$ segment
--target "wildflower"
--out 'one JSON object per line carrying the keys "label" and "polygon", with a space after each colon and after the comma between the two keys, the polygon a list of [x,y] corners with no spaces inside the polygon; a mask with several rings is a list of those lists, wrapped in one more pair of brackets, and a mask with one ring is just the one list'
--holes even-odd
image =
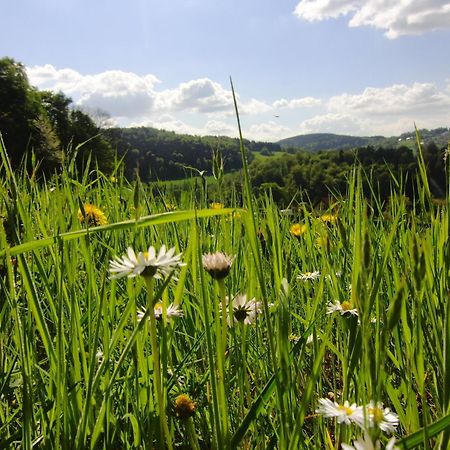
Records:
{"label": "wildflower", "polygon": [[196,407],[196,403],[186,394],[181,394],[176,397],[174,406],[175,414],[180,420],[185,420],[191,417],[195,412]]}
{"label": "wildflower", "polygon": [[213,209],[217,210],[222,209],[224,208],[224,204],[219,202],[213,202],[210,204],[210,208]]}
{"label": "wildflower", "polygon": [[372,400],[366,407],[369,422],[369,426],[377,426],[383,431],[387,433],[391,433],[395,432],[397,427],[399,424],[399,419],[397,415],[388,408],[383,408],[383,404],[379,402],[380,403],[375,404]]}
{"label": "wildflower", "polygon": [[[314,335],[313,333],[309,335],[306,341],[306,345],[312,345],[314,342]],[[318,342],[319,341],[321,340],[320,336],[316,336]]]}
{"label": "wildflower", "polygon": [[330,241],[326,235],[322,235],[324,236],[318,236],[315,241],[316,247],[320,249],[321,248],[326,248],[330,246],[331,245]]}
{"label": "wildflower", "polygon": [[[369,434],[365,431],[364,436],[359,437],[355,442],[354,440],[353,446],[343,443],[341,445],[343,450],[381,450],[381,445],[379,439],[374,444]],[[395,442],[395,438],[391,438],[385,447],[385,450],[393,450],[398,448],[394,446]]]}
{"label": "wildflower", "polygon": [[174,247],[166,251],[165,245],[162,245],[158,254],[153,246],[150,246],[146,252],[139,252],[137,256],[132,248],[128,246],[127,254],[120,258],[116,256],[113,260],[110,260],[110,266],[111,278],[120,278],[126,276],[130,278],[140,275],[157,278],[161,278],[168,275],[174,270],[184,265],[180,259],[182,254],[175,255],[175,249]]}
{"label": "wildflower", "polygon": [[320,277],[320,273],[319,271],[316,271],[312,272],[307,272],[303,273],[298,276],[297,277],[298,280],[307,281],[313,281],[319,278]]}
{"label": "wildflower", "polygon": [[338,423],[344,423],[348,425],[354,423],[361,424],[364,419],[363,412],[363,408],[360,406],[358,406],[354,403],[350,405],[348,401],[345,401],[344,404],[339,404],[336,402],[334,402],[327,398],[320,398],[319,401],[319,406],[316,411],[316,413],[320,414],[327,418],[331,418],[335,417]]}
{"label": "wildflower", "polygon": [[102,350],[100,348],[96,353],[96,355],[95,355],[97,363],[100,364],[104,361],[104,354]]}
{"label": "wildflower", "polygon": [[225,278],[229,273],[233,260],[233,258],[221,252],[217,252],[212,254],[210,253],[202,255],[202,261],[204,269],[215,279],[218,280]]}
{"label": "wildflower", "polygon": [[337,300],[334,304],[330,302],[327,307],[327,314],[331,314],[335,312],[339,312],[342,316],[347,314],[351,315],[358,316],[358,311],[355,307],[354,309],[352,303],[349,301],[345,301],[341,303]]}
{"label": "wildflower", "polygon": [[[167,306],[166,313],[167,322],[173,317],[182,317],[184,314],[180,307],[172,303]],[[162,319],[163,315],[163,306],[161,302],[159,302],[154,305],[154,314],[156,319],[158,320]],[[145,310],[140,310],[137,314],[138,320],[142,320],[146,312]]]}
{"label": "wildflower", "polygon": [[299,238],[304,234],[305,234],[308,228],[309,227],[305,224],[295,223],[290,227],[290,231],[293,236]]}
{"label": "wildflower", "polygon": [[328,223],[333,224],[337,222],[337,216],[332,214],[323,214],[319,219],[320,221],[324,223]]}
{"label": "wildflower", "polygon": [[[231,305],[233,313],[234,321],[237,322],[243,323],[247,325],[252,324],[256,321],[256,316],[262,313],[262,306],[261,302],[257,301],[253,297],[251,300],[247,300],[246,294],[237,295],[232,301]],[[226,301],[228,307],[229,304],[229,300],[227,296]]]}
{"label": "wildflower", "polygon": [[78,211],[78,217],[80,224],[88,226],[93,226],[104,225],[107,223],[107,219],[103,211],[93,204],[88,203],[83,205],[83,212],[80,208]]}

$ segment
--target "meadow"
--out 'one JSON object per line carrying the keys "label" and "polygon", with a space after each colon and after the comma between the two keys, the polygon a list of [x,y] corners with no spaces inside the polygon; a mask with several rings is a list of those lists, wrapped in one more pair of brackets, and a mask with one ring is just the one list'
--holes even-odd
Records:
{"label": "meadow", "polygon": [[355,164],[345,196],[331,196],[327,209],[317,209],[304,202],[282,212],[268,195],[257,200],[252,193],[242,147],[244,190],[231,198],[209,198],[205,183],[173,197],[168,186],[161,195],[138,181],[128,182],[118,172],[108,177],[95,170],[79,173],[69,161],[60,174],[45,181],[25,172],[13,172],[2,145],[0,195],[0,448],[8,449],[190,449],[340,449],[405,448],[448,449],[450,434],[450,404],[449,197],[438,203],[432,200],[423,163],[414,200],[405,198],[399,179],[387,203],[362,192],[363,171]]}

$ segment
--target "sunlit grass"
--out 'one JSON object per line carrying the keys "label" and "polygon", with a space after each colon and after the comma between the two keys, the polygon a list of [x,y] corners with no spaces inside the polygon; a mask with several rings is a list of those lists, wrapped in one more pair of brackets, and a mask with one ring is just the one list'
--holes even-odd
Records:
{"label": "sunlit grass", "polygon": [[[417,199],[412,208],[400,192],[393,192],[389,204],[362,195],[362,173],[355,167],[345,197],[332,199],[330,211],[317,211],[304,205],[289,215],[281,212],[270,198],[254,199],[247,183],[242,205],[228,199],[208,197],[207,185],[195,184],[178,196],[162,194],[138,182],[129,183],[117,172],[113,179],[95,171],[77,175],[69,168],[51,179],[37,181],[25,174],[12,175],[2,148],[0,225],[0,448],[104,448],[198,448],[299,449],[340,448],[340,443],[351,443],[368,428],[371,440],[387,443],[391,436],[377,426],[379,417],[367,405],[380,402],[399,417],[394,433],[400,447],[447,448],[450,422],[450,362],[449,241],[448,201],[438,206],[433,205],[424,175],[418,180]],[[175,248],[185,264],[176,275],[150,281],[145,277],[111,279],[110,260],[124,254],[129,246],[137,252],[164,245]],[[321,399],[362,407],[362,425],[355,421],[345,424],[317,413]],[[217,280],[204,270],[204,254],[221,252],[232,257],[228,275]],[[243,294],[258,302],[258,313],[248,322],[238,319],[231,299]],[[89,203],[103,212],[106,223],[88,222],[82,208]],[[166,311],[175,304],[184,314],[168,319]],[[158,321],[151,306],[157,303],[160,312]],[[302,232],[292,233],[294,224],[302,224]],[[332,312],[330,305],[346,306]]]}

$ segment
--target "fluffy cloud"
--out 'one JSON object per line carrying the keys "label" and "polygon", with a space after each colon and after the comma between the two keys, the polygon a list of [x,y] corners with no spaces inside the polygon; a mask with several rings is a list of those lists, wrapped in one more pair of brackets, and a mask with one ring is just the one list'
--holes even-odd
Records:
{"label": "fluffy cloud", "polygon": [[[27,72],[31,83],[42,89],[61,91],[72,97],[76,105],[88,109],[101,108],[120,121],[125,118],[132,119],[140,118],[154,114],[174,113],[180,111],[213,115],[222,114],[234,116],[234,107],[231,89],[225,89],[222,85],[207,78],[202,78],[181,83],[173,89],[157,90],[158,78],[151,74],[140,76],[134,73],[112,70],[93,75],[83,75],[72,69],[57,69],[51,65],[28,67]],[[271,110],[271,106],[259,100],[253,99],[247,101],[240,102],[240,113],[245,114],[258,114]]]}
{"label": "fluffy cloud", "polygon": [[307,108],[320,105],[322,100],[316,98],[310,97],[304,97],[300,98],[288,100],[283,98],[278,100],[274,101],[272,105],[274,109],[281,109],[286,108],[290,109],[303,108]]}
{"label": "fluffy cloud", "polygon": [[294,12],[298,17],[308,21],[318,21],[330,18],[336,18],[341,15],[345,15],[357,8],[356,4],[361,3],[353,0],[309,0],[301,0],[298,4]]}
{"label": "fluffy cloud", "polygon": [[340,113],[325,113],[327,114],[317,115],[309,119],[303,121],[300,125],[299,130],[302,134],[315,133],[327,133],[350,134],[357,135],[364,134],[365,128],[364,120],[352,115]]}
{"label": "fluffy cloud", "polygon": [[420,34],[434,30],[450,28],[450,2],[441,0],[405,0],[401,1],[383,0],[300,0],[294,12],[299,18],[309,21],[318,21],[331,18],[336,18],[342,15],[352,14],[349,24],[350,27],[370,26],[380,29],[386,30],[385,35],[389,38],[394,39],[401,35]]}
{"label": "fluffy cloud", "polygon": [[331,97],[328,103],[328,109],[334,112],[341,111],[351,112],[370,116],[377,115],[381,115],[385,117],[390,115],[405,114],[418,116],[429,115],[435,115],[439,113],[447,113],[450,103],[450,93],[441,91],[432,83],[417,83],[411,85],[399,84],[384,88],[366,88],[361,94],[351,95],[347,94]]}
{"label": "fluffy cloud", "polygon": [[71,69],[63,69],[59,70],[50,65],[30,67],[26,71],[32,84],[36,85],[41,89],[49,89],[55,91],[61,91],[73,98],[77,105],[89,109],[99,108],[104,110],[114,117],[135,117],[144,114],[153,108],[156,94],[154,87],[160,81],[153,75],[138,76],[134,73],[112,70],[93,75],[83,75]]}
{"label": "fluffy cloud", "polygon": [[[76,105],[89,112],[103,110],[111,116],[108,123],[123,126],[151,126],[183,133],[202,135],[206,134],[236,136],[237,131],[231,92],[218,83],[207,78],[203,78],[182,82],[173,88],[162,90],[157,77],[151,74],[140,76],[136,74],[122,71],[108,71],[92,75],[83,75],[72,69],[59,70],[50,65],[27,68],[31,83],[39,88],[60,91],[73,98]],[[244,136],[252,139],[275,140],[300,133],[317,132],[347,133],[360,135],[379,134],[397,134],[411,129],[414,121],[421,127],[431,128],[448,124],[449,119],[448,110],[450,103],[450,79],[442,89],[431,83],[398,84],[385,87],[369,87],[358,93],[345,93],[321,100],[311,97],[285,99],[281,98],[270,103],[257,99],[243,100],[238,97],[239,111],[245,118],[243,128]],[[273,122],[273,114],[283,109],[282,117]],[[304,120],[298,125],[299,113]]]}
{"label": "fluffy cloud", "polygon": [[448,108],[450,104],[450,93],[448,89],[441,91],[433,83],[414,83],[410,85],[401,84],[382,88],[367,88],[358,94],[343,94],[331,97],[326,104],[326,111],[302,122],[300,126],[302,132],[335,132],[357,134],[383,134],[397,134],[411,129],[415,121],[421,127],[431,128],[445,125],[449,121]]}
{"label": "fluffy cloud", "polygon": [[295,134],[289,127],[282,125],[273,121],[270,121],[251,125],[248,129],[245,130],[245,137],[249,139],[259,140],[266,141],[275,141]]}
{"label": "fluffy cloud", "polygon": [[177,88],[163,91],[158,94],[157,108],[163,110],[189,110],[194,112],[211,113],[227,109],[231,109],[233,103],[231,91],[225,89],[218,83],[205,78],[204,78],[181,83]]}

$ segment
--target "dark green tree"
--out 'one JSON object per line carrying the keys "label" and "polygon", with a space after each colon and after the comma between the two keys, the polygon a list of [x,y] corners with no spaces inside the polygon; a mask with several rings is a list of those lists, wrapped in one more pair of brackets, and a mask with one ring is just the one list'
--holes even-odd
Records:
{"label": "dark green tree", "polygon": [[11,58],[5,57],[0,60],[0,129],[12,163],[13,167],[17,166],[28,152],[33,151],[40,160],[44,160],[47,169],[53,169],[58,166],[61,160],[60,143],[44,108],[38,91],[30,86],[24,66]]}

